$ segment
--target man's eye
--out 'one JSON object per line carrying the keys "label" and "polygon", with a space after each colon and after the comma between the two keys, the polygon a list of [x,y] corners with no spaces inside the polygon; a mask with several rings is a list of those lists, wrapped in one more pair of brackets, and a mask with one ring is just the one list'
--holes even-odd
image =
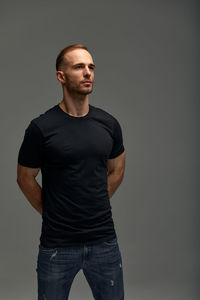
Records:
{"label": "man's eye", "polygon": [[[82,68],[84,66],[78,65],[80,66],[76,66],[76,69]],[[88,67],[93,70],[94,70],[94,67],[92,66]]]}

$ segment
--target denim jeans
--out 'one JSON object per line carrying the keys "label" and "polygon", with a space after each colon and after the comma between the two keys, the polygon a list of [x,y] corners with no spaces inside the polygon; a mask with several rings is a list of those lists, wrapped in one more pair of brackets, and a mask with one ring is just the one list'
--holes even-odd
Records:
{"label": "denim jeans", "polygon": [[78,272],[82,269],[84,275],[90,287],[95,300],[124,300],[124,290],[123,277],[122,258],[118,243],[117,236],[115,238],[105,242],[101,242],[97,244],[93,245],[70,246],[62,248],[46,248],[40,245],[39,244],[39,249],[36,272],[37,272],[38,296],[38,300],[67,300],[73,280]]}

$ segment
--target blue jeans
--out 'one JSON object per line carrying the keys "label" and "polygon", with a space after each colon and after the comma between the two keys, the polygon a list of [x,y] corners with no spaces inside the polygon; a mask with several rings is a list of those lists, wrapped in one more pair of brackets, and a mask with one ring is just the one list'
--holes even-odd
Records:
{"label": "blue jeans", "polygon": [[46,248],[40,245],[39,244],[39,249],[36,272],[37,272],[38,294],[38,300],[67,300],[73,280],[81,268],[90,287],[95,300],[124,300],[124,288],[123,279],[122,258],[118,243],[117,237],[114,238],[108,241],[99,243],[94,245],[70,246],[63,248]]}

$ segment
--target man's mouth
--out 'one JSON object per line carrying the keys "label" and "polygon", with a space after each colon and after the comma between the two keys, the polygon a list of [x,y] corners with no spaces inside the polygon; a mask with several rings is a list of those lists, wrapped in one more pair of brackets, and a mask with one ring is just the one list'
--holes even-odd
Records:
{"label": "man's mouth", "polygon": [[82,83],[87,84],[91,84],[93,82],[89,81],[85,81]]}

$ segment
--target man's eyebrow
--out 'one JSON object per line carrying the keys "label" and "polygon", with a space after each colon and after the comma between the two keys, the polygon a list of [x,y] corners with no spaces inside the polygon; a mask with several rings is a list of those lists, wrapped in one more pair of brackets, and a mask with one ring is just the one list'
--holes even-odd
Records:
{"label": "man's eyebrow", "polygon": [[[82,65],[86,65],[83,63],[76,63],[78,64],[74,64],[73,66]],[[95,64],[91,63],[88,65],[91,66],[95,67]]]}

